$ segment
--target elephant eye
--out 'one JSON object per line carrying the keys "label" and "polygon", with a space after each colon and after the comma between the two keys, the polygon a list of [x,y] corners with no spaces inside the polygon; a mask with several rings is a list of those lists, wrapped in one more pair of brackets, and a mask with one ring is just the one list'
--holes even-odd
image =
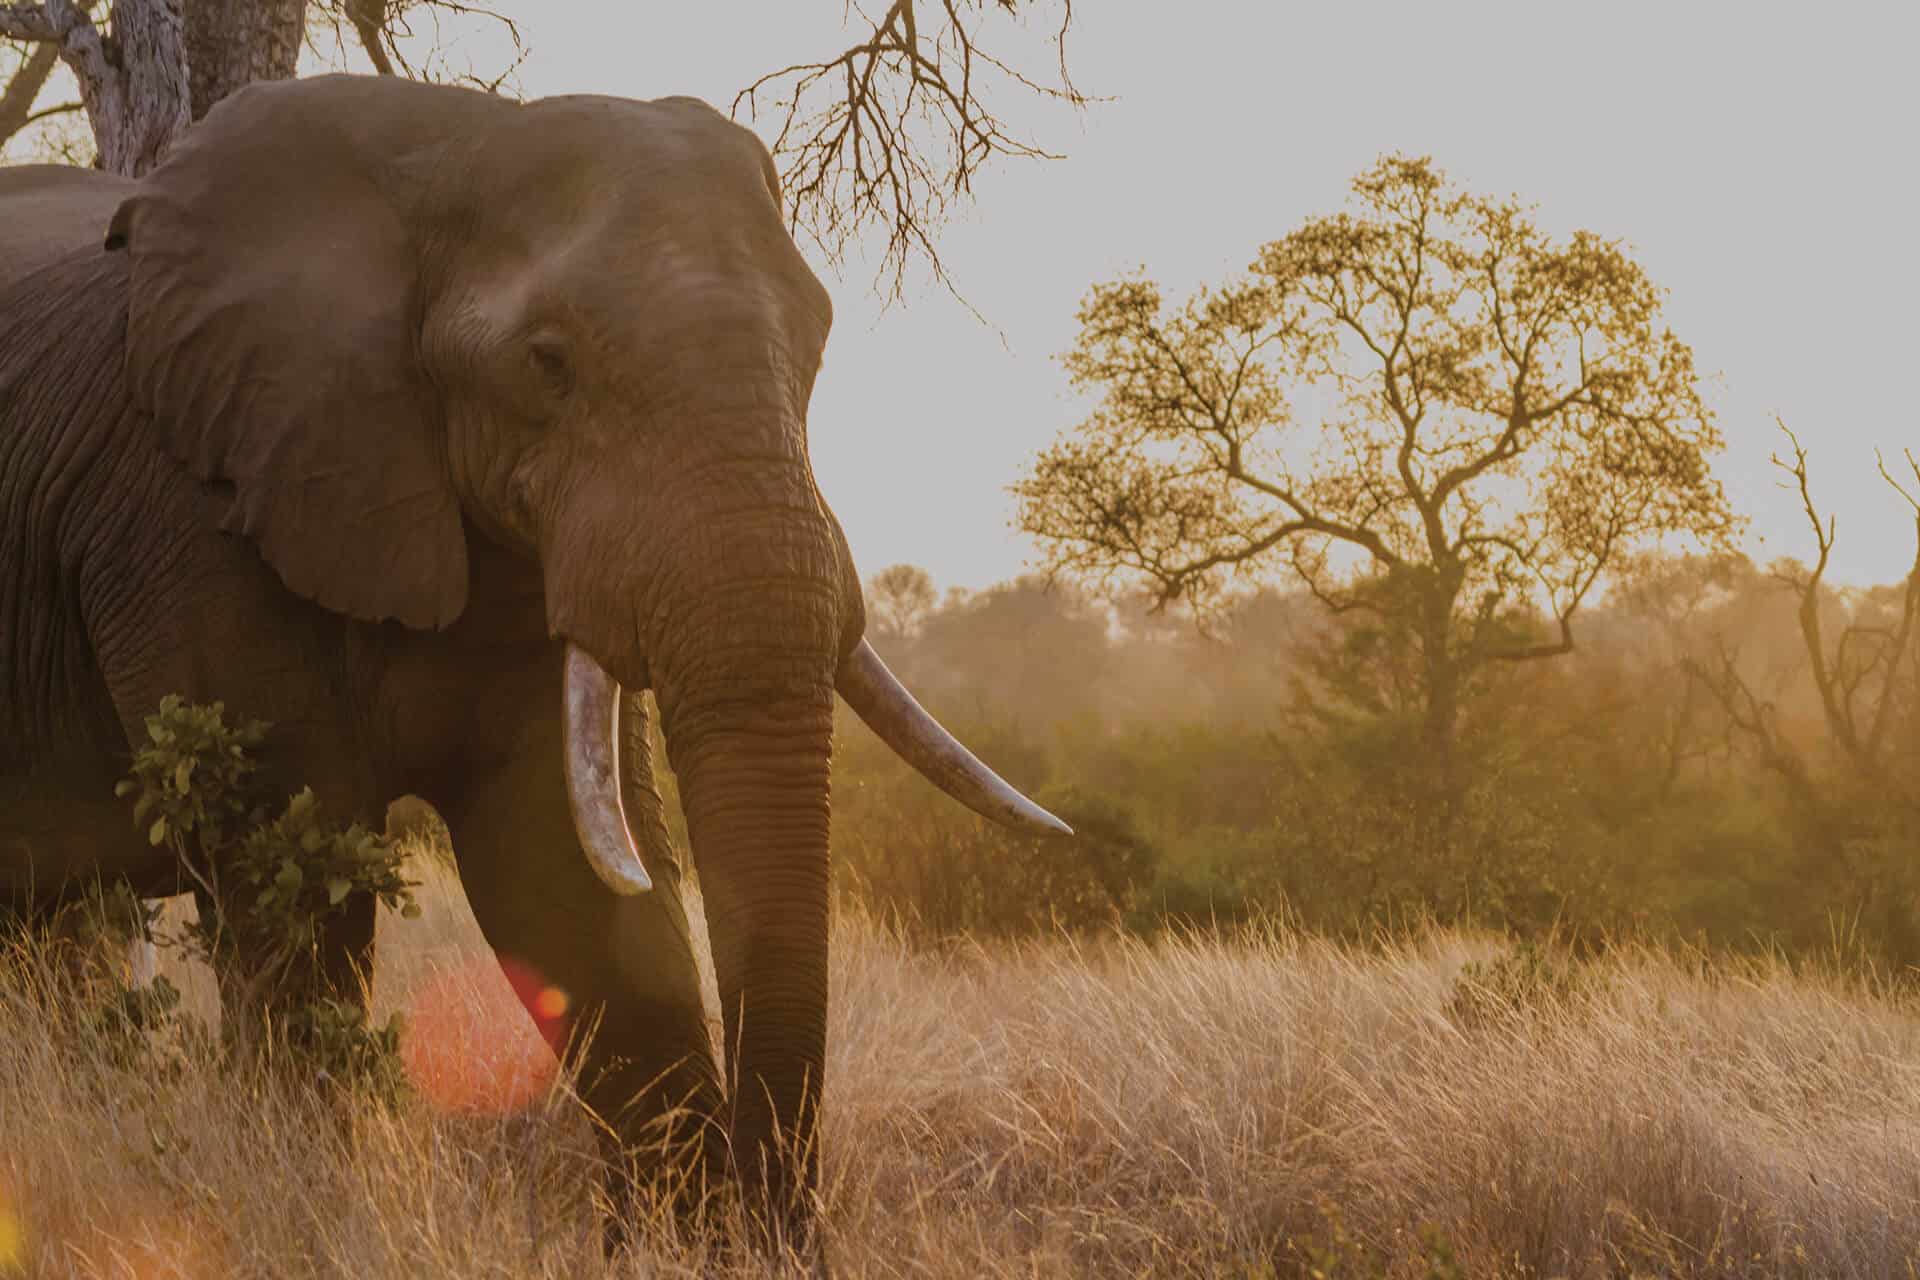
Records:
{"label": "elephant eye", "polygon": [[528,358],[535,372],[557,398],[563,398],[571,391],[574,381],[574,372],[567,344],[560,335],[544,331],[528,341]]}

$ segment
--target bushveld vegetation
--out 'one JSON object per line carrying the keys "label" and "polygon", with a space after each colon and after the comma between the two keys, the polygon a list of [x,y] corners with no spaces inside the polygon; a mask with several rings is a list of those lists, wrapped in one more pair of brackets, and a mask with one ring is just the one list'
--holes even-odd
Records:
{"label": "bushveld vegetation", "polygon": [[[1581,645],[1554,662],[1503,667],[1477,683],[1463,706],[1457,753],[1462,779],[1451,832],[1441,841],[1420,821],[1424,759],[1417,660],[1390,624],[1326,613],[1306,591],[1253,593],[1214,615],[1204,633],[1178,615],[1110,606],[1035,578],[940,600],[921,574],[891,570],[869,584],[881,604],[876,645],[937,713],[1007,774],[1084,829],[1078,842],[1027,841],[950,810],[852,723],[843,737],[835,795],[837,869],[848,889],[923,936],[965,931],[1003,936],[1108,923],[1151,934],[1171,922],[1225,923],[1277,913],[1308,929],[1353,938],[1427,919],[1601,946],[1631,937],[1797,957],[1846,955],[1893,975],[1920,962],[1920,686],[1911,649],[1897,667],[1866,659],[1920,598],[1903,584],[1845,592],[1822,586],[1791,560],[1764,569],[1737,555],[1639,557],[1585,617]],[[1880,716],[1871,768],[1844,745],[1808,658],[1807,617],[1824,625],[1825,652],[1843,651],[1859,722]]]}

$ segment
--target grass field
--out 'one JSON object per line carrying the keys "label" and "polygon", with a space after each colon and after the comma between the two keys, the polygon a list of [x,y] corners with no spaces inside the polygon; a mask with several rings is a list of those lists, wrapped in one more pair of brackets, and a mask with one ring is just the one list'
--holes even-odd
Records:
{"label": "grass field", "polygon": [[[1776,964],[1716,964],[1628,948],[1590,966],[1491,960],[1496,943],[1440,931],[1379,948],[1349,949],[1276,930],[1256,940],[1068,941],[917,953],[873,923],[844,912],[836,928],[830,1078],[824,1114],[824,1214],[836,1272],[851,1276],[1726,1276],[1903,1277],[1920,1275],[1920,1005],[1849,979],[1795,976]],[[458,895],[433,875],[420,921],[384,920],[378,1006],[414,1009],[419,1092],[399,1106],[331,1101],[318,1090],[220,1070],[192,1043],[132,1054],[84,1028],[68,968],[33,945],[0,952],[0,1274],[107,1277],[566,1277],[766,1274],[767,1264],[654,1232],[635,1258],[603,1262],[588,1209],[594,1148],[585,1122],[548,1083],[546,1050],[486,954]],[[527,1103],[505,1116],[433,1106],[475,1104],[491,1092]],[[205,974],[176,973],[193,1008],[211,1004]],[[487,1070],[448,1085],[434,1064],[458,1060]]]}

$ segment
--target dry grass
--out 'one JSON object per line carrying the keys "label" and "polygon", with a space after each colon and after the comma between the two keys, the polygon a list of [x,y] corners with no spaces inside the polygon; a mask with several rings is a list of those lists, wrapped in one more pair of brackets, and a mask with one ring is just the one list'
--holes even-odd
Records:
{"label": "dry grass", "polygon": [[[1277,931],[1261,940],[1068,943],[916,954],[869,921],[843,917],[836,934],[830,1091],[825,1110],[825,1215],[836,1270],[848,1276],[1302,1275],[1310,1257],[1327,1276],[1913,1276],[1920,1270],[1920,1008],[1842,979],[1797,977],[1768,963],[1706,969],[1646,950],[1616,954],[1572,984],[1517,987],[1460,1007],[1459,971],[1493,944],[1444,932],[1361,952]],[[65,969],[35,949],[0,954],[0,1257],[13,1242],[32,1276],[470,1277],[763,1274],[760,1263],[653,1234],[642,1258],[603,1263],[586,1206],[594,1162],[587,1127],[556,1093],[509,1119],[439,1114],[426,1104],[342,1109],[314,1090],[221,1074],[191,1045],[172,1070],[122,1062],[79,1026]],[[484,965],[464,906],[438,886],[425,918],[383,933],[382,1006],[432,991],[470,1016],[473,1051],[524,1064],[543,1052],[503,981]]]}

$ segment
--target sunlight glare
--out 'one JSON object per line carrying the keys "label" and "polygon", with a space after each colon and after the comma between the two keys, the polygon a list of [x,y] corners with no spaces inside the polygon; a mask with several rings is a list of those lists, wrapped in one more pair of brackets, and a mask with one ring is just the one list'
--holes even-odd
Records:
{"label": "sunlight glare", "polygon": [[491,994],[499,988],[494,958],[483,955],[439,974],[416,990],[408,1003],[402,1057],[409,1080],[432,1105],[445,1112],[502,1115],[526,1109],[544,1096],[552,1084],[569,1029],[569,996],[524,963],[502,957],[497,966],[534,1023],[532,1036],[523,1017]]}
{"label": "sunlight glare", "polygon": [[4,1187],[0,1187],[0,1274],[24,1274],[26,1252],[26,1238],[25,1227]]}

